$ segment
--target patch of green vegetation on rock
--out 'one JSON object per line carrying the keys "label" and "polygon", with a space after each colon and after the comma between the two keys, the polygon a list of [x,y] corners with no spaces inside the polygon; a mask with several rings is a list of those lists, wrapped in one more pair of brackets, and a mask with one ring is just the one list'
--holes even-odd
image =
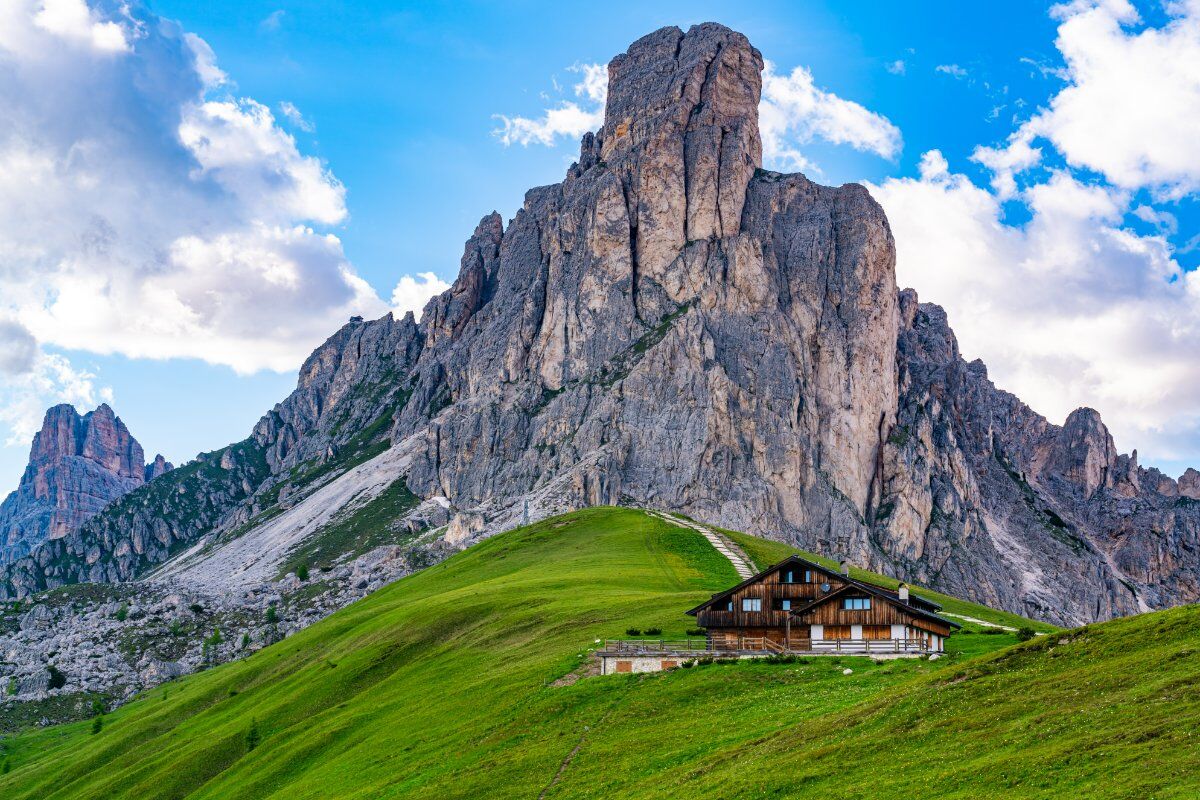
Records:
{"label": "patch of green vegetation on rock", "polygon": [[419,504],[420,499],[409,490],[403,480],[397,480],[376,497],[345,515],[336,518],[290,553],[278,571],[278,577],[297,572],[301,567],[326,571],[344,555],[357,556],[381,545],[403,543],[411,537],[406,532],[402,535],[391,528],[392,524]]}

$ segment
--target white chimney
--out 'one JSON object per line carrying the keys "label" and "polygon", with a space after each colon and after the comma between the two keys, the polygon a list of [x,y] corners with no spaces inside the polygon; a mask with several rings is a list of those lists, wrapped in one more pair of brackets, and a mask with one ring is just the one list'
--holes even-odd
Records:
{"label": "white chimney", "polygon": [[844,559],[840,563],[840,570],[843,575],[848,577],[850,573],[850,566],[848,560]]}
{"label": "white chimney", "polygon": [[898,588],[898,595],[900,602],[909,603],[909,590],[907,584],[901,583]]}

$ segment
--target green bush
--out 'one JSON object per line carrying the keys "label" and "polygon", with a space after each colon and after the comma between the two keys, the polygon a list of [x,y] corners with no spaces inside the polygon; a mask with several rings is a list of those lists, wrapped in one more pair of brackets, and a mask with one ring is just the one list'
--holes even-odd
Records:
{"label": "green bush", "polygon": [[252,718],[250,723],[250,727],[247,731],[245,740],[246,742],[247,750],[250,751],[256,748],[260,741],[260,736],[256,721],[256,720]]}
{"label": "green bush", "polygon": [[691,628],[686,631],[688,637],[706,637],[706,630],[703,628]]}
{"label": "green bush", "polygon": [[641,629],[632,627],[625,630],[628,636],[635,637],[643,635]]}
{"label": "green bush", "polygon": [[197,603],[189,604],[189,609],[193,613],[197,615],[203,614],[205,610],[203,606]]}
{"label": "green bush", "polygon": [[275,624],[278,620],[278,614],[275,605],[273,604],[268,606],[265,619],[267,624]]}
{"label": "green bush", "polygon": [[93,735],[101,732],[103,725],[103,717],[98,715],[94,718],[93,723],[91,728],[91,732]]}
{"label": "green bush", "polygon": [[118,609],[115,614],[115,619],[120,622],[126,621],[128,616],[128,605],[123,603]]}
{"label": "green bush", "polygon": [[302,564],[297,567],[296,574],[297,578],[302,582],[308,581],[309,575],[309,571],[306,564]]}
{"label": "green bush", "polygon": [[56,689],[64,687],[66,683],[66,676],[58,669],[53,665],[48,665],[47,670],[50,676],[49,683],[49,689]]}
{"label": "green bush", "polygon": [[1008,632],[1000,628],[994,627],[989,627],[981,630],[980,633],[986,635],[1002,635]]}
{"label": "green bush", "polygon": [[657,627],[652,627],[645,630],[645,634],[649,636],[661,636],[662,633],[662,629]]}
{"label": "green bush", "polygon": [[1031,627],[1023,626],[1017,630],[1017,634],[1016,634],[1018,641],[1025,642],[1035,637],[1036,633]]}

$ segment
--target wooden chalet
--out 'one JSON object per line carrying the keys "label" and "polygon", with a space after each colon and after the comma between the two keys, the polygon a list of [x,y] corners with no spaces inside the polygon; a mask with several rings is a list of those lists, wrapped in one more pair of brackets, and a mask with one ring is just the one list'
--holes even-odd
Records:
{"label": "wooden chalet", "polygon": [[845,561],[839,571],[793,555],[686,612],[697,618],[698,625],[706,630],[709,649],[718,650],[818,651],[924,653],[942,652],[945,638],[960,625],[937,615],[940,605],[911,593],[904,583],[896,591],[851,577]]}

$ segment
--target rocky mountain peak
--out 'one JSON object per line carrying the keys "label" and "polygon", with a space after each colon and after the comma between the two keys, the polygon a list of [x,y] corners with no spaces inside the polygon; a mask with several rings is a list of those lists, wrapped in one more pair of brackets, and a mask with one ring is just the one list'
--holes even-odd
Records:
{"label": "rocky mountain peak", "polygon": [[742,34],[709,22],[683,32],[675,27],[664,28],[640,39],[610,62],[605,121],[597,137],[585,137],[581,164],[602,162],[619,177],[628,211],[630,227],[635,228],[634,257],[640,272],[658,281],[686,243],[738,233],[749,180],[763,161],[757,111],[761,90],[762,56]]}
{"label": "rocky mountain peak", "polygon": [[172,467],[161,456],[147,468],[143,449],[111,407],[105,404],[81,416],[72,405],[64,404],[49,408],[31,446],[29,463],[16,490],[0,506],[0,563],[20,556],[42,541],[60,538],[76,529],[110,502]]}
{"label": "rocky mountain peak", "polygon": [[1099,489],[1111,486],[1115,477],[1114,472],[1118,457],[1112,437],[1097,411],[1090,408],[1081,408],[1074,411],[1068,416],[1053,448],[1050,461],[1053,470],[1064,478],[1080,486],[1085,497],[1090,497]]}
{"label": "rocky mountain peak", "polygon": [[174,465],[166,460],[162,454],[157,454],[152,462],[146,465],[144,470],[145,480],[147,482],[168,472],[174,468]]}
{"label": "rocky mountain peak", "polygon": [[1193,499],[1200,499],[1200,471],[1189,467],[1178,480],[1178,493],[1183,496]]}

